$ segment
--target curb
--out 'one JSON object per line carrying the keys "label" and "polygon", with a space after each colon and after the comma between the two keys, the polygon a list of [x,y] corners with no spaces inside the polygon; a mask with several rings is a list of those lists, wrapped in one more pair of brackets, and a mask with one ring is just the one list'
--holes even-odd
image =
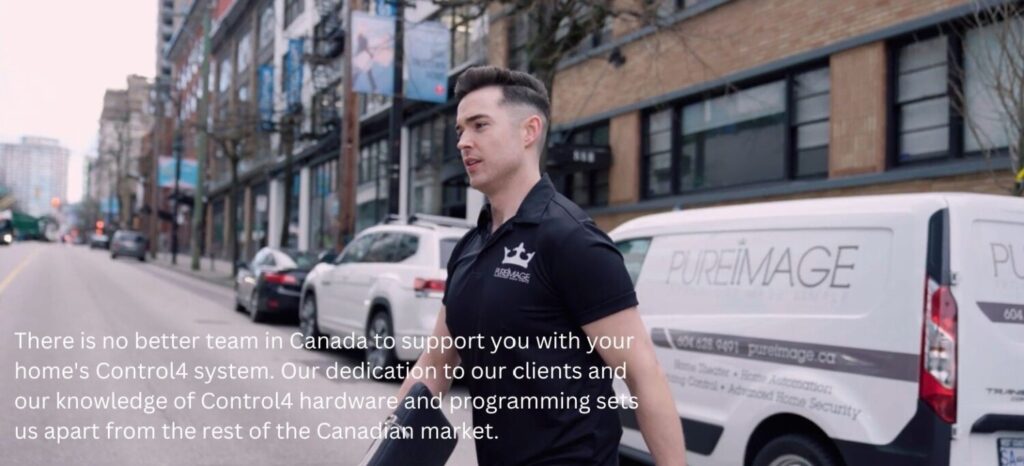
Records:
{"label": "curb", "polygon": [[200,274],[195,273],[190,270],[182,270],[178,267],[170,264],[159,259],[148,259],[148,263],[158,266],[164,269],[169,270],[182,275],[187,276],[215,285],[230,289],[233,289],[233,282],[231,278],[226,276],[220,279],[211,277],[204,276]]}

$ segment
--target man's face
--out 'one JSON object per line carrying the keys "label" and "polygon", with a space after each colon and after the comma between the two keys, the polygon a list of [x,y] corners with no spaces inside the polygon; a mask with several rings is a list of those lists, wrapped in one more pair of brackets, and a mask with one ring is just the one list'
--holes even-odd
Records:
{"label": "man's face", "polygon": [[472,187],[486,194],[491,194],[502,188],[508,180],[515,178],[519,171],[529,167],[531,158],[526,155],[524,138],[532,138],[531,134],[526,134],[523,119],[529,111],[512,105],[502,105],[503,95],[500,87],[492,86],[473,91],[460,101],[457,112],[456,130],[459,134],[458,147]]}

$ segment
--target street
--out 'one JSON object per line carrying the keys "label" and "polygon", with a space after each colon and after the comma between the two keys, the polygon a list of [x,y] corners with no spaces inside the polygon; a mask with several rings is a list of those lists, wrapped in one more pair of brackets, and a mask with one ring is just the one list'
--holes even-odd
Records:
{"label": "street", "polygon": [[[293,323],[252,324],[245,314],[234,311],[232,291],[156,265],[129,259],[111,260],[107,251],[67,245],[24,242],[0,249],[0,352],[4,376],[0,377],[0,415],[6,422],[0,445],[6,464],[357,464],[370,444],[370,439],[318,439],[318,424],[374,426],[386,417],[389,409],[347,409],[299,407],[300,393],[308,397],[346,394],[354,398],[395,395],[399,384],[356,380],[329,380],[322,376],[330,365],[357,366],[359,355],[346,352],[315,352],[292,348],[287,342],[296,329]],[[279,335],[285,343],[283,349],[209,349],[207,335],[227,337],[222,341],[243,341],[232,338],[250,336],[261,342]],[[100,409],[83,403],[74,409],[55,403],[59,396],[136,397],[115,409]],[[195,349],[171,348],[170,339],[150,342],[167,348],[136,350],[137,334],[146,337],[169,335],[180,337],[198,336]],[[145,400],[164,395],[168,401],[192,392],[197,396],[191,409],[143,409]],[[473,441],[462,439],[449,464],[475,465]],[[266,397],[253,404],[239,404],[245,395],[279,397],[290,392],[292,407],[268,406]],[[321,376],[302,380],[283,380],[282,367],[293,367],[299,374],[314,366]],[[276,427],[288,424],[293,435],[302,426],[308,426],[310,439],[280,439]],[[165,432],[182,437],[185,425],[196,428],[196,440],[165,439]],[[268,439],[251,440],[249,428],[270,425]],[[454,426],[470,422],[470,413],[464,409],[448,416]],[[105,335],[112,344],[122,335],[129,344],[127,349],[103,348]],[[145,426],[154,426],[156,439],[122,439],[146,434]],[[37,439],[16,439],[26,434],[28,426],[35,426]],[[214,407],[203,409],[199,395],[213,393],[207,399]],[[64,440],[46,439],[46,425]],[[81,343],[94,335],[95,349]],[[136,368],[163,368],[148,374]],[[72,367],[65,370],[43,370],[52,366]],[[183,362],[189,371],[174,369]],[[193,370],[210,376],[194,377]]]}

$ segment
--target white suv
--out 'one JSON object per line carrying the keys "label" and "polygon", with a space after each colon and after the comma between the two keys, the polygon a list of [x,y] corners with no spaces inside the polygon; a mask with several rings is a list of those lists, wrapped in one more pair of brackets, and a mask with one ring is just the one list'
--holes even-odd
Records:
{"label": "white suv", "polygon": [[343,337],[367,336],[366,360],[371,367],[388,367],[399,361],[413,361],[419,357],[420,350],[402,349],[400,344],[394,351],[374,346],[374,336],[392,336],[398,341],[407,336],[428,336],[432,331],[440,309],[447,275],[447,263],[456,244],[470,227],[464,220],[433,216],[417,215],[407,220],[391,218],[385,223],[366,229],[354,238],[332,264],[320,264],[311,271],[303,285],[299,327],[306,339],[329,335]]}

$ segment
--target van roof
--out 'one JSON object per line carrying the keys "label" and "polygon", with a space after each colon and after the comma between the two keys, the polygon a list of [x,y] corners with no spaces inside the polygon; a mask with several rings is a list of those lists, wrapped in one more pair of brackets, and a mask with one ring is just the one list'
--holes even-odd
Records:
{"label": "van roof", "polygon": [[771,218],[786,215],[811,215],[834,214],[838,212],[851,214],[874,213],[899,213],[934,207],[937,202],[948,205],[952,200],[959,204],[978,202],[990,203],[997,202],[1013,204],[1016,209],[1024,210],[1024,203],[1021,199],[1010,196],[985,194],[945,192],[921,193],[857,196],[850,196],[751,203],[726,206],[708,207],[646,215],[626,222],[613,230],[616,235],[628,234],[633,231],[661,228],[666,226],[727,220]]}

